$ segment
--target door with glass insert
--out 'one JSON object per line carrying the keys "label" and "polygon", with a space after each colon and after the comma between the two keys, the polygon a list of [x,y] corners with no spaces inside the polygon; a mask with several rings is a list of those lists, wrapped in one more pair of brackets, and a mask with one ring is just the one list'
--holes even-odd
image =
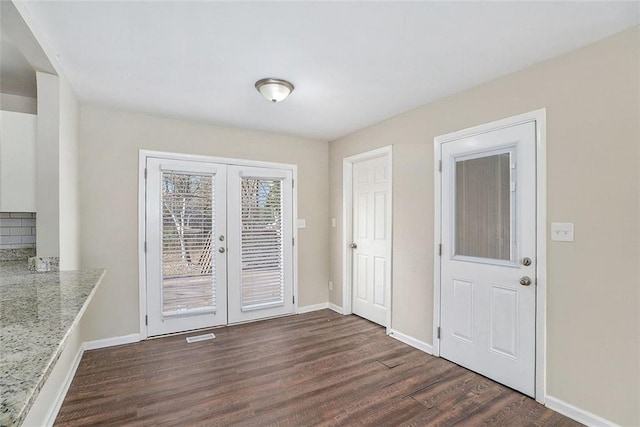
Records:
{"label": "door with glass insert", "polygon": [[229,255],[228,259],[229,287],[229,324],[286,314],[293,312],[293,261],[292,174],[290,170],[229,166],[228,171],[228,210],[238,214],[228,216]]}
{"label": "door with glass insert", "polygon": [[531,396],[535,394],[535,307],[536,295],[535,274],[536,234],[535,123],[531,122],[442,143],[442,188],[441,323],[440,352],[441,356]]}
{"label": "door with glass insert", "polygon": [[147,254],[147,293],[148,335],[152,336],[227,324],[227,312],[226,241],[226,165],[150,158],[147,162],[146,238]]}

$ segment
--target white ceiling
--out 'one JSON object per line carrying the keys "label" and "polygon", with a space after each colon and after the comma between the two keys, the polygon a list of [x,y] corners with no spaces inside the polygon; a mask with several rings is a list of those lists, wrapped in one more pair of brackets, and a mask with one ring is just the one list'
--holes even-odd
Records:
{"label": "white ceiling", "polygon": [[[28,11],[51,48],[82,102],[243,128],[265,130],[327,140],[331,140],[390,117],[593,42],[640,23],[639,2],[315,2],[149,2],[99,2],[47,1],[26,3]],[[270,104],[254,89],[254,82],[267,76],[288,79],[297,87],[290,98],[280,104]]]}

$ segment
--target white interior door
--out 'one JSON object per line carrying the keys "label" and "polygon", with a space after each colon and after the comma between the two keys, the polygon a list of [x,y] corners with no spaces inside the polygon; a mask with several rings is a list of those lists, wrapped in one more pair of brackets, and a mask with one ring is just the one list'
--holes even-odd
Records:
{"label": "white interior door", "polygon": [[535,395],[536,213],[535,155],[536,130],[534,121],[448,142],[442,144],[442,224],[440,352],[441,356],[531,396]]}
{"label": "white interior door", "polygon": [[389,182],[390,176],[387,156],[361,161],[353,164],[352,210],[353,214],[352,225],[352,309],[353,313],[379,324],[387,326],[387,310],[389,309],[390,265],[388,246],[391,238]]}
{"label": "white interior door", "polygon": [[226,165],[150,158],[147,162],[146,238],[147,242],[147,295],[148,335],[151,336],[227,324],[227,301],[226,254],[218,250],[226,232]]}
{"label": "white interior door", "polygon": [[229,290],[229,323],[234,323],[292,313],[294,305],[293,280],[293,178],[290,170],[229,166],[228,173],[228,210],[236,213],[228,216]]}

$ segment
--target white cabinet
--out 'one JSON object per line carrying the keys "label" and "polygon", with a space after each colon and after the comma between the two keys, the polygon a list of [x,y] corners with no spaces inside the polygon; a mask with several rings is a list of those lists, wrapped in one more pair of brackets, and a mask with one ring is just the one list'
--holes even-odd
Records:
{"label": "white cabinet", "polygon": [[36,212],[36,150],[37,128],[37,115],[5,111],[0,111],[0,212]]}

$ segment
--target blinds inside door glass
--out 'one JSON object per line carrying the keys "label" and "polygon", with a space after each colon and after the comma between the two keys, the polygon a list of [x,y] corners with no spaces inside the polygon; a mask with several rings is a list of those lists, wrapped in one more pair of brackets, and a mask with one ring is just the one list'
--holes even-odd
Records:
{"label": "blinds inside door glass", "polygon": [[181,314],[187,311],[195,311],[216,310],[215,281],[215,259],[212,255],[212,235],[215,235],[214,200],[213,187],[215,176],[204,174],[170,171],[163,171],[162,176],[162,310],[164,315]]}
{"label": "blinds inside door glass", "polygon": [[242,177],[241,182],[241,247],[242,272],[241,279],[241,307],[243,311],[284,304],[283,210],[282,187],[282,180],[275,178],[264,178]]}
{"label": "blinds inside door glass", "polygon": [[507,260],[511,259],[511,220],[510,153],[505,153],[456,162],[455,215],[455,255],[460,255],[492,259]]}

